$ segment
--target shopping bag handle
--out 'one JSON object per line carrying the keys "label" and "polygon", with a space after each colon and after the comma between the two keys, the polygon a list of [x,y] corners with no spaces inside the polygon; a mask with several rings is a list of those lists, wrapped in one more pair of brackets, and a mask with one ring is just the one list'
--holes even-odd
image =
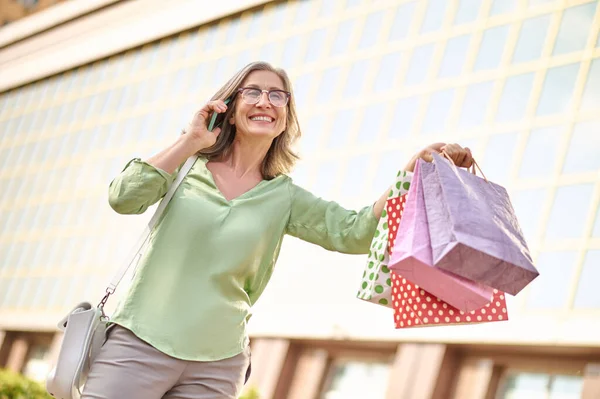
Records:
{"label": "shopping bag handle", "polygon": [[[485,181],[488,182],[488,180],[483,172],[474,158],[472,158],[472,165],[470,168],[466,168],[473,174],[476,175],[476,168],[478,169],[482,176]],[[452,158],[444,151],[441,151],[441,155],[442,155],[447,159],[449,160],[452,165],[457,166],[454,162]]]}

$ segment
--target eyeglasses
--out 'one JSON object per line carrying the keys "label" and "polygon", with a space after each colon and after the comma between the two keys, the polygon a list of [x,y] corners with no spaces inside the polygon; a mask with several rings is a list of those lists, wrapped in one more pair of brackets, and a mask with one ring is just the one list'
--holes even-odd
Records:
{"label": "eyeglasses", "polygon": [[263,90],[256,88],[243,88],[238,88],[237,92],[241,93],[243,101],[247,104],[252,105],[257,104],[260,100],[262,93],[266,93],[270,103],[276,107],[282,107],[286,106],[292,93],[282,90]]}

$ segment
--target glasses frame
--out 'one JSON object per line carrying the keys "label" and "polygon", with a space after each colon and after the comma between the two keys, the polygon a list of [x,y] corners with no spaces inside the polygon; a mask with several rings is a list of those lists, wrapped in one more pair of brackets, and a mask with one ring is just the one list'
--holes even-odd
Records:
{"label": "glasses frame", "polygon": [[[286,91],[281,89],[265,90],[260,89],[255,87],[241,87],[236,90],[237,93],[242,94],[245,89],[246,90],[257,90],[261,92],[261,93],[256,102],[250,103],[246,101],[242,95],[242,99],[246,104],[251,105],[257,104],[262,96],[263,93],[267,93],[267,97],[270,104],[275,107],[282,108],[289,104],[289,100],[291,96],[291,92]],[[286,101],[284,105],[280,106],[276,105],[271,101],[270,96],[271,92],[280,92],[286,94]]]}

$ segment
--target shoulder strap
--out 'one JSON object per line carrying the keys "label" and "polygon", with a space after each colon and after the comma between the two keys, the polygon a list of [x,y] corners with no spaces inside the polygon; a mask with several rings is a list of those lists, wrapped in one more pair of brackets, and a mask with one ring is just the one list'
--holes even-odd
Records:
{"label": "shoulder strap", "polygon": [[181,168],[176,178],[163,198],[155,212],[145,228],[133,249],[131,255],[127,259],[131,260],[121,266],[116,273],[106,289],[106,293],[98,306],[103,307],[110,295],[115,292],[117,287],[126,273],[132,265],[137,264],[142,255],[143,249],[149,237],[152,230],[161,216],[179,186],[198,158],[196,154],[187,159],[187,160]]}

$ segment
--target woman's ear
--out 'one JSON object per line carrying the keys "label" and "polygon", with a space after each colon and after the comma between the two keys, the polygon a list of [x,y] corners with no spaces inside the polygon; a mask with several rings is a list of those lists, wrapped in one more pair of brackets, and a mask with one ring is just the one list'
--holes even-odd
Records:
{"label": "woman's ear", "polygon": [[[229,115],[228,121],[230,125],[235,125],[235,110],[231,110],[230,117]],[[230,106],[234,105],[232,104],[228,105]]]}

